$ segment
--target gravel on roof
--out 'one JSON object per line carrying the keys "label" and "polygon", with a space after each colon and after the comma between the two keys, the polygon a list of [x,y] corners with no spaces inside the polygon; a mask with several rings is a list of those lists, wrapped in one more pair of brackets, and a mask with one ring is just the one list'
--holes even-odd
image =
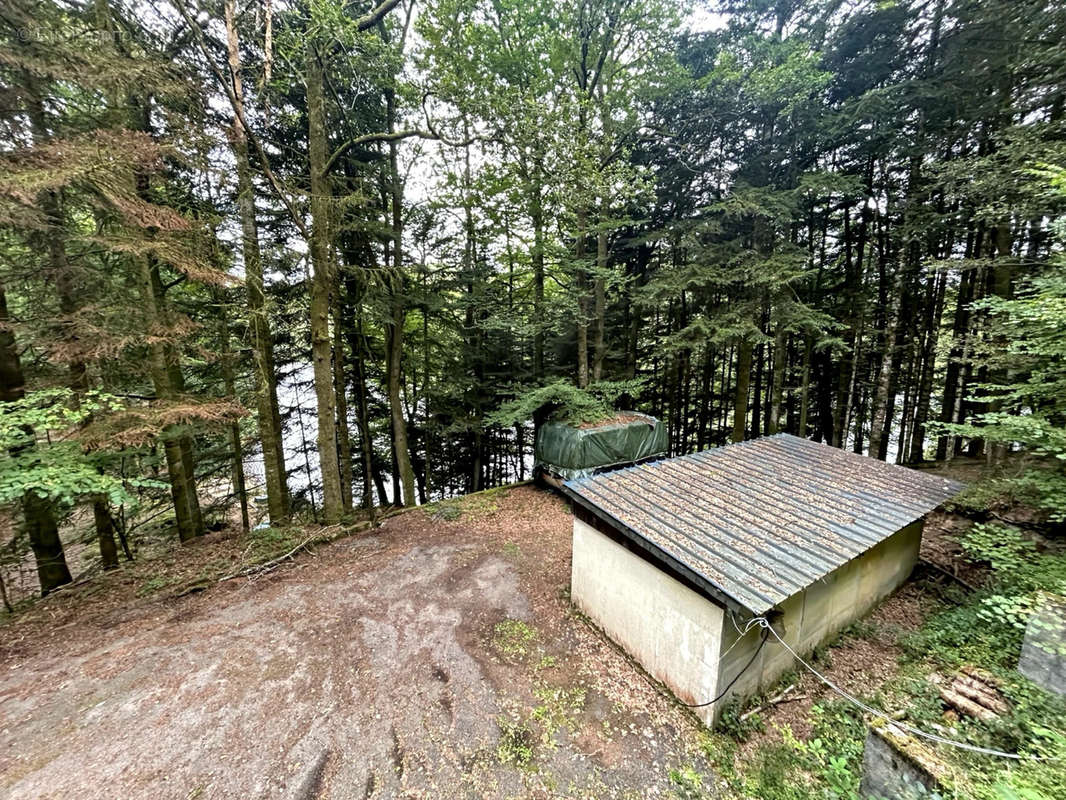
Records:
{"label": "gravel on roof", "polygon": [[565,482],[566,493],[627,535],[653,557],[696,577],[714,592],[757,614],[762,614],[920,518],[962,490],[964,485],[935,474],[898,466],[785,433]]}

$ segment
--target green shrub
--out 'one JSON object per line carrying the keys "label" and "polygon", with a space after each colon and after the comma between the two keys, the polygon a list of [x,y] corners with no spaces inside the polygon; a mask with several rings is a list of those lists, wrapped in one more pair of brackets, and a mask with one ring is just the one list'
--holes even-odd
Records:
{"label": "green shrub", "polygon": [[616,403],[624,396],[638,397],[644,383],[640,380],[614,381],[602,381],[590,385],[582,390],[566,380],[558,380],[549,384],[534,388],[514,387],[515,399],[504,403],[497,410],[486,417],[486,426],[509,427],[532,420],[537,413],[545,413],[553,420],[574,424],[598,422],[611,416],[614,412]]}

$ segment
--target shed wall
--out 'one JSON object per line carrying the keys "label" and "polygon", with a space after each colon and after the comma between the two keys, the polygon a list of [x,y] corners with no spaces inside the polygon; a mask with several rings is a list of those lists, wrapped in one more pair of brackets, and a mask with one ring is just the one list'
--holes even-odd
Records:
{"label": "shed wall", "polygon": [[[646,671],[665,684],[684,702],[695,703],[712,699],[716,695],[724,613],[721,608],[581,520],[574,519],[571,596],[574,603],[643,666]],[[710,707],[695,710],[707,724],[711,725],[714,709]]]}
{"label": "shed wall", "polygon": [[[775,631],[799,654],[805,656],[873,608],[881,600],[906,581],[918,559],[923,522],[920,520],[902,529],[872,548],[779,605],[780,614],[774,624]],[[792,655],[771,636],[752,664],[714,709],[715,718],[732,699],[746,697],[768,688],[794,666]],[[745,639],[721,659],[718,682],[723,688],[747,665],[757,650],[760,631],[751,631]],[[737,630],[728,618],[723,626],[722,653],[731,647],[738,637]],[[742,630],[744,620],[737,619],[736,623]]]}

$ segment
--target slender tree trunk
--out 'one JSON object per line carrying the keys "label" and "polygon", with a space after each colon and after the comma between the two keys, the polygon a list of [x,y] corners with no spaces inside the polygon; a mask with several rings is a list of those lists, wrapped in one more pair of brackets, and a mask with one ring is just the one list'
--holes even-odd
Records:
{"label": "slender tree trunk", "polygon": [[312,359],[317,410],[317,442],[323,494],[323,520],[327,525],[339,522],[344,509],[342,495],[336,428],[336,398],[332,365],[332,338],[330,334],[330,298],[334,282],[334,271],[331,258],[330,227],[332,188],[326,171],[328,155],[328,135],[326,127],[323,68],[313,39],[305,42],[305,68],[308,126],[308,148],[311,196],[309,204],[312,224],[309,248],[312,271],[310,322]]}
{"label": "slender tree trunk", "polygon": [[[992,293],[997,297],[1004,299],[1011,299],[1014,265],[1012,257],[1012,236],[1009,221],[1003,221],[995,228],[994,235],[995,256],[992,273]],[[1003,442],[996,442],[988,446],[988,459],[991,464],[1001,464],[1005,458],[1010,444]],[[990,377],[990,383],[1001,385],[1010,384],[1011,370],[1005,367],[996,369]],[[1002,411],[1002,402],[996,398],[989,405],[989,411],[994,412]],[[998,339],[995,344],[1000,352],[1007,352],[1007,342]]]}
{"label": "slender tree trunk", "polygon": [[369,421],[369,413],[366,384],[365,360],[367,356],[365,338],[362,325],[362,297],[363,287],[360,283],[358,299],[353,298],[352,283],[349,283],[349,296],[356,309],[357,326],[349,335],[349,348],[352,354],[356,405],[356,418],[360,440],[361,468],[363,475],[361,505],[365,508],[373,509],[375,504],[373,497],[374,462],[373,443]]}
{"label": "slender tree trunk", "polygon": [[543,202],[541,176],[541,166],[534,163],[535,177],[532,189],[531,204],[531,218],[534,236],[533,248],[531,256],[534,286],[534,305],[533,309],[534,327],[534,377],[537,382],[542,381],[545,373],[544,360],[545,335],[544,331],[545,247]]}
{"label": "slender tree trunk", "polygon": [[337,417],[338,450],[340,462],[342,504],[345,512],[351,512],[353,507],[353,494],[354,477],[350,434],[348,421],[347,390],[347,381],[345,376],[344,351],[342,332],[340,303],[335,301],[333,319],[334,341],[333,349],[335,390]]}
{"label": "slender tree trunk", "polygon": [[884,347],[878,381],[872,403],[872,409],[869,456],[884,460],[886,455],[887,439],[886,431],[892,408],[890,394],[893,384],[893,366],[897,353],[896,343],[897,329],[901,298],[902,284],[901,277],[898,277],[887,308],[884,336]]}
{"label": "slender tree trunk", "polygon": [[[191,438],[175,431],[175,425],[164,427],[162,434],[178,534],[182,542],[204,534],[204,527],[196,488]],[[148,347],[149,367],[156,395],[162,401],[174,400],[181,392],[183,388],[176,354],[170,346],[154,338]],[[166,330],[167,316],[158,264],[151,256],[138,258],[141,271],[141,293],[147,331]]]}
{"label": "slender tree trunk", "polygon": [[751,417],[751,433],[753,438],[759,438],[762,434],[762,397],[764,364],[765,346],[761,343],[754,348],[754,384],[752,388]]}
{"label": "slender tree trunk", "polygon": [[909,456],[909,463],[920,463],[924,461],[924,448],[926,436],[926,430],[930,409],[937,347],[939,324],[942,315],[947,278],[947,271],[941,271],[936,275],[934,294],[930,301],[925,322],[925,334],[922,351],[923,355]]}
{"label": "slender tree trunk", "polygon": [[[229,134],[236,164],[237,190],[237,205],[242,234],[242,248],[254,366],[256,418],[263,455],[268,511],[271,523],[278,524],[289,516],[289,500],[273,345],[273,336],[266,309],[263,274],[247,135],[236,110]],[[235,21],[235,0],[224,0],[229,68],[239,114],[243,116],[243,93],[239,44]],[[271,14],[267,8],[268,26]]]}
{"label": "slender tree trunk", "polygon": [[[229,426],[230,441],[232,453],[232,480],[234,491],[238,499],[241,514],[242,530],[246,532],[250,529],[249,507],[239,422],[235,420]],[[236,398],[235,378],[232,360],[233,356],[230,344],[230,333],[225,310],[225,297],[221,291],[216,294],[219,317],[219,334],[222,342],[221,369],[225,394],[229,397]]]}
{"label": "slender tree trunk", "polygon": [[577,234],[575,246],[576,267],[575,282],[578,298],[576,333],[577,357],[577,384],[580,389],[588,386],[590,374],[589,367],[588,338],[588,298],[587,270],[584,262],[586,257],[587,213],[584,209],[579,209],[577,216]]}
{"label": "slender tree trunk", "polygon": [[733,426],[731,440],[736,443],[745,440],[748,411],[748,401],[752,364],[753,345],[749,338],[744,337],[737,343],[736,374],[736,383],[734,399],[734,407]]}
{"label": "slender tree trunk", "polygon": [[[958,290],[952,329],[952,341],[945,375],[942,401],[941,422],[953,423],[958,421],[958,410],[961,393],[960,379],[967,346],[967,336],[970,318],[969,305],[973,297],[974,270],[963,271]],[[950,451],[954,449],[955,436],[945,435],[938,438],[936,457],[938,461],[947,460]]]}
{"label": "slender tree trunk", "polygon": [[712,411],[711,407],[712,397],[712,384],[715,364],[713,345],[709,342],[703,346],[702,365],[700,377],[699,403],[697,412],[696,431],[696,451],[702,451],[706,445],[710,418]]}
{"label": "slender tree trunk", "polygon": [[805,337],[804,356],[803,360],[799,418],[797,435],[803,438],[807,436],[810,393],[811,364],[813,348],[813,338],[809,335]]}
{"label": "slender tree trunk", "polygon": [[314,486],[312,480],[313,473],[310,461],[309,454],[306,431],[303,418],[303,408],[302,399],[297,393],[297,422],[300,433],[301,445],[300,451],[303,457],[305,473],[308,477],[308,483],[307,492],[312,511],[312,517],[317,523],[319,520],[318,507],[315,500]]}
{"label": "slender tree trunk", "polygon": [[780,424],[787,357],[785,329],[779,323],[775,338],[773,352],[771,402],[767,430],[770,435],[780,432]]}
{"label": "slender tree trunk", "polygon": [[[410,458],[406,424],[401,393],[404,326],[406,319],[406,304],[403,289],[402,204],[403,189],[398,164],[398,147],[395,141],[389,141],[390,199],[392,230],[392,252],[393,262],[390,277],[391,320],[388,326],[387,388],[393,437],[393,453],[396,470],[403,496],[393,500],[398,505],[410,506],[415,504],[415,480]],[[389,89],[386,93],[388,131],[395,131],[395,96]]]}
{"label": "slender tree trunk", "polygon": [[859,310],[858,327],[853,336],[853,352],[849,371],[850,377],[847,393],[839,413],[841,419],[838,431],[834,430],[834,445],[841,448],[846,446],[847,431],[851,428],[851,414],[855,413],[856,421],[854,439],[855,452],[863,453],[863,426],[865,415],[865,408],[861,398],[866,389],[859,385],[859,375],[864,363],[861,358],[865,328],[865,308]]}
{"label": "slender tree trunk", "polygon": [[606,315],[605,273],[607,265],[607,232],[602,230],[597,233],[597,274],[594,281],[594,306],[595,320],[592,377],[593,382],[598,382],[602,379],[604,362],[606,354],[606,341],[605,337]]}
{"label": "slender tree trunk", "polygon": [[[62,543],[54,515],[48,503],[31,491],[24,495],[22,505],[27,532],[34,555],[42,597],[72,580],[66,561]],[[22,398],[25,393],[25,383],[14,334],[11,327],[4,288],[0,283],[0,402],[13,402]]]}

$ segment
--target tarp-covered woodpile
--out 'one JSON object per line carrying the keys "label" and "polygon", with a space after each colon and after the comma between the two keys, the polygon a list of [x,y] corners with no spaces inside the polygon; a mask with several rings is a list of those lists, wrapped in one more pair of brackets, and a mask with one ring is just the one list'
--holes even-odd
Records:
{"label": "tarp-covered woodpile", "polygon": [[654,417],[637,412],[623,411],[606,420],[588,425],[577,426],[559,422],[550,422],[539,428],[535,448],[536,467],[549,474],[569,480],[590,476],[607,468],[635,463],[665,454],[669,445],[666,426]]}

